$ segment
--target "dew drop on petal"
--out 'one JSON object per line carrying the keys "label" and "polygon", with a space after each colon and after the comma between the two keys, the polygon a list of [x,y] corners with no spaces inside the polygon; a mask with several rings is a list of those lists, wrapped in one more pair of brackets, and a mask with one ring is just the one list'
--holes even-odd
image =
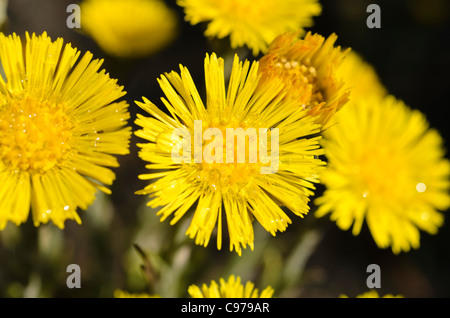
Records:
{"label": "dew drop on petal", "polygon": [[416,186],[416,190],[421,193],[425,191],[426,189],[426,185],[423,183],[418,183]]}
{"label": "dew drop on petal", "polygon": [[420,216],[421,219],[425,221],[429,220],[430,216],[428,212],[422,212]]}

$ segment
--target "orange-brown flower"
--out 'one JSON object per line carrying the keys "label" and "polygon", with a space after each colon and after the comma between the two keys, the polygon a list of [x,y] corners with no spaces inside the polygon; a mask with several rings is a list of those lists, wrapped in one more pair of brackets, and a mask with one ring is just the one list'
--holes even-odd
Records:
{"label": "orange-brown flower", "polygon": [[309,110],[308,115],[317,116],[317,122],[321,124],[326,128],[332,117],[348,100],[350,91],[345,88],[343,79],[337,75],[337,71],[344,57],[350,49],[342,50],[340,46],[334,46],[337,37],[334,33],[326,39],[321,35],[308,32],[303,39],[298,38],[299,33],[287,32],[277,37],[271,44],[268,53],[260,59],[260,72],[263,78],[262,85],[275,78],[281,78],[287,88],[284,90],[285,98],[296,100],[298,105]]}

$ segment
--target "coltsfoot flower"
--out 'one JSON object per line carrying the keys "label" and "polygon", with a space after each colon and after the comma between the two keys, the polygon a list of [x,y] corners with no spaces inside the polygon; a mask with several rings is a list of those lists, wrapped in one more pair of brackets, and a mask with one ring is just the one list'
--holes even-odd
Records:
{"label": "coltsfoot flower", "polygon": [[270,45],[269,50],[260,60],[260,71],[263,81],[272,81],[274,77],[281,79],[285,86],[286,99],[295,101],[296,106],[307,110],[309,115],[317,117],[317,122],[321,124],[323,129],[327,128],[327,124],[334,115],[338,111],[346,104],[349,98],[350,90],[346,88],[342,75],[337,72],[349,49],[342,51],[340,46],[334,47],[337,37],[334,33],[326,39],[321,35],[308,32],[304,38],[299,38],[299,32],[287,32],[278,36]]}
{"label": "coltsfoot flower", "polygon": [[251,49],[255,56],[261,52],[265,53],[269,45],[278,35],[288,31],[296,31],[313,25],[313,17],[318,16],[321,12],[321,6],[317,0],[280,0],[276,1],[268,0],[250,1],[252,0],[178,0],[177,4],[184,8],[185,14],[185,19],[194,25],[203,22],[208,22],[207,28],[205,32],[205,36],[212,37],[216,37],[220,39],[229,36],[232,48],[236,48],[246,46]]}
{"label": "coltsfoot flower", "polygon": [[326,188],[324,195],[315,201],[319,206],[315,216],[321,217],[328,214],[338,227],[344,230],[351,228],[354,235],[358,235],[365,220],[378,247],[383,248],[391,247],[394,254],[420,247],[420,229],[434,235],[443,224],[444,216],[440,211],[446,211],[450,206],[449,184],[450,170],[450,161],[444,158],[443,140],[439,133],[430,127],[425,117],[421,112],[411,109],[402,102],[391,95],[381,99],[377,96],[369,96],[347,106],[337,115],[338,124],[334,126],[324,133],[323,145],[328,159],[327,169],[322,172],[321,179]]}
{"label": "coltsfoot flower", "polygon": [[146,293],[130,293],[130,292],[118,289],[117,288],[114,292],[114,298],[160,298],[160,296],[158,295],[153,295]]}
{"label": "coltsfoot flower", "polygon": [[[262,227],[275,236],[277,231],[284,231],[292,221],[279,205],[284,206],[300,217],[309,212],[309,196],[313,194],[314,186],[320,169],[324,163],[317,157],[324,153],[319,145],[320,126],[300,108],[293,107],[292,101],[285,100],[282,95],[283,85],[277,80],[259,87],[258,62],[241,62],[235,55],[228,87],[225,87],[224,70],[224,60],[212,54],[205,57],[206,105],[202,100],[187,68],[180,65],[180,74],[173,71],[162,76],[158,81],[167,98],[161,98],[168,113],[164,112],[147,99],[136,103],[152,116],[147,118],[139,114],[136,124],[142,127],[135,135],[150,142],[138,144],[142,149],[139,154],[143,160],[150,162],[146,167],[155,171],[139,176],[144,180],[156,180],[137,193],[147,195],[153,200],[147,204],[153,208],[162,207],[158,212],[162,221],[173,214],[171,224],[178,222],[191,208],[196,209],[186,234],[199,245],[207,246],[217,223],[217,249],[222,247],[222,215],[225,214],[230,240],[230,250],[234,249],[240,256],[242,247],[254,247],[253,220],[257,220]],[[174,148],[177,153],[185,142],[189,145],[183,153],[184,160],[176,162],[173,158]],[[181,137],[172,135],[175,130],[185,131],[185,135]],[[230,131],[249,134],[241,137],[229,135]],[[239,140],[245,143],[240,147]],[[206,160],[211,156],[215,160]]]}
{"label": "coltsfoot flower", "polygon": [[260,292],[255,286],[253,282],[249,281],[246,282],[245,287],[241,282],[241,278],[238,276],[230,275],[227,281],[221,277],[218,285],[216,281],[212,280],[209,286],[205,284],[200,287],[194,284],[188,287],[188,294],[193,298],[272,298],[274,292],[273,288],[269,286]]}
{"label": "coltsfoot flower", "polygon": [[348,52],[337,70],[337,77],[342,79],[346,86],[351,92],[349,98],[349,103],[357,103],[362,99],[368,98],[368,96],[372,96],[381,98],[385,97],[388,93],[386,88],[383,84],[375,69],[372,65],[365,61],[361,55],[352,50],[353,51]]}
{"label": "coltsfoot flower", "polygon": [[155,53],[169,45],[175,38],[177,34],[179,21],[176,13],[161,0],[83,0],[80,7],[81,15],[81,23],[82,29],[95,40],[103,51],[112,56],[124,58],[135,58],[144,57]]}
{"label": "coltsfoot flower", "polygon": [[[370,290],[370,291],[357,295],[356,298],[404,298],[404,296],[399,294],[400,295],[386,294],[382,296],[375,290]],[[341,295],[340,298],[348,298],[348,296],[344,294],[345,295]]]}
{"label": "coltsfoot flower", "polygon": [[110,193],[106,185],[111,185],[116,176],[110,168],[120,166],[115,156],[129,153],[130,127],[125,127],[129,118],[128,105],[125,101],[114,102],[126,93],[103,70],[98,72],[103,61],[92,60],[92,54],[88,52],[76,63],[81,53],[69,44],[63,45],[63,39],[59,38],[53,43],[45,32],[39,36],[26,34],[26,45],[23,49],[20,37],[14,34],[10,36],[0,35],[0,56],[7,79],[0,78],[0,230],[4,228],[9,220],[18,226],[27,220],[31,208],[34,226],[50,221],[63,229],[65,220],[72,219],[81,224],[76,208],[86,209],[94,200],[97,189]]}

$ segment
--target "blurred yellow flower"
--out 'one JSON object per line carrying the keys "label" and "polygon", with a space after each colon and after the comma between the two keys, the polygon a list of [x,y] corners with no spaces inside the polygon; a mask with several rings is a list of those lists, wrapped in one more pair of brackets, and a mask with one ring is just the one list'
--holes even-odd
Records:
{"label": "blurred yellow flower", "polygon": [[373,66],[365,61],[362,56],[354,51],[350,51],[343,60],[343,62],[337,70],[337,77],[343,79],[345,86],[351,90],[349,98],[349,103],[358,103],[359,100],[366,98],[369,96],[377,96],[381,99],[387,95],[387,91]]}
{"label": "blurred yellow flower", "polygon": [[351,76],[351,74],[341,74],[337,72],[349,49],[342,51],[340,47],[333,46],[338,37],[334,33],[326,39],[321,35],[308,32],[304,38],[298,38],[298,33],[288,32],[277,37],[270,45],[268,53],[260,59],[260,72],[264,81],[270,81],[274,78],[280,78],[286,87],[284,91],[287,99],[293,100],[297,106],[308,110],[308,115],[317,116],[317,122],[323,125],[323,129],[327,128],[327,124],[337,111],[341,109],[347,102],[350,91],[344,87],[343,75]]}
{"label": "blurred yellow flower", "polygon": [[145,57],[162,49],[171,43],[175,38],[177,34],[179,21],[175,11],[170,8],[162,0],[85,0],[81,2],[81,25],[83,30],[92,37],[107,54],[118,57],[127,58],[134,58]]}
{"label": "blurred yellow flower", "polygon": [[[241,255],[241,244],[245,249],[247,244],[253,249],[254,239],[252,222],[254,218],[270,233],[275,236],[277,231],[284,231],[291,222],[290,218],[278,205],[284,205],[297,215],[301,217],[309,211],[308,203],[320,169],[324,163],[316,157],[324,153],[319,146],[320,137],[312,135],[319,133],[320,128],[306,112],[279,96],[283,86],[280,81],[274,80],[263,87],[259,86],[258,62],[241,62],[235,55],[228,87],[225,87],[224,70],[224,60],[214,53],[205,57],[206,107],[203,103],[188,69],[180,65],[181,75],[173,71],[162,76],[158,81],[167,98],[161,99],[171,116],[165,113],[147,99],[136,103],[153,117],[138,116],[136,124],[144,128],[135,133],[150,143],[138,144],[142,149],[139,154],[142,159],[151,163],[146,168],[158,171],[139,176],[144,180],[159,179],[136,193],[150,196],[153,200],[147,204],[153,208],[164,206],[157,213],[162,216],[161,221],[174,214],[171,224],[178,222],[191,207],[196,210],[186,234],[199,245],[207,246],[217,222],[217,248],[222,249],[222,211],[225,213],[230,239],[230,249]],[[262,146],[258,142],[259,154],[252,163],[248,158],[250,151],[250,134],[242,149],[229,141],[225,147],[220,140],[218,159],[213,161],[197,160],[195,148],[187,157],[189,162],[175,162],[172,157],[173,150],[182,144],[182,140],[172,137],[174,129],[185,129],[195,138],[205,136],[210,127],[226,135],[228,129],[248,132],[259,131],[261,143],[266,133],[267,144],[266,155],[261,155]],[[272,128],[279,130],[278,152],[272,144]],[[200,140],[200,156],[208,151],[215,142],[205,143]],[[245,162],[227,160],[230,153],[236,158],[245,155]],[[197,121],[201,121],[199,131],[195,131]],[[261,172],[265,169],[274,169],[269,172]],[[271,166],[267,167],[269,157]]]}
{"label": "blurred yellow flower", "polygon": [[10,221],[18,225],[26,221],[31,207],[34,224],[38,226],[50,220],[62,229],[67,218],[82,223],[76,211],[78,207],[85,209],[94,201],[97,189],[110,193],[104,185],[111,185],[116,176],[108,167],[119,167],[118,161],[113,155],[128,154],[130,128],[124,128],[129,117],[128,105],[125,101],[113,102],[125,94],[121,87],[103,71],[98,72],[103,61],[92,60],[92,54],[88,52],[74,66],[81,53],[67,44],[63,47],[63,39],[59,38],[53,43],[45,32],[39,36],[26,34],[26,46],[24,50],[20,37],[14,34],[10,36],[0,35],[0,59],[3,63],[6,79],[0,78],[0,182],[0,230]]}
{"label": "blurred yellow flower", "polygon": [[158,295],[151,295],[147,293],[129,293],[129,292],[118,289],[114,291],[114,298],[160,298],[160,296]]}
{"label": "blurred yellow flower", "polygon": [[251,49],[255,56],[261,52],[265,53],[269,45],[274,39],[278,35],[287,31],[296,31],[313,25],[313,16],[318,16],[321,12],[321,6],[317,0],[280,0],[276,1],[268,0],[250,1],[252,0],[178,0],[177,4],[184,8],[185,14],[185,19],[194,25],[203,22],[208,22],[207,28],[205,32],[206,36],[211,37],[224,38],[229,36],[232,48],[246,46]]}
{"label": "blurred yellow flower", "polygon": [[241,278],[238,276],[230,275],[226,282],[222,277],[219,281],[220,285],[216,283],[216,281],[212,280],[210,285],[203,284],[201,288],[196,285],[189,286],[188,291],[189,295],[193,298],[272,298],[274,291],[272,287],[268,286],[260,293],[258,289],[254,288],[254,284],[250,281],[246,282],[245,287],[241,282]]}
{"label": "blurred yellow flower", "polygon": [[392,247],[394,254],[420,247],[420,229],[434,235],[443,223],[444,217],[438,210],[444,211],[450,207],[449,183],[450,162],[444,158],[443,140],[437,131],[430,128],[425,116],[419,111],[411,109],[391,95],[381,100],[378,96],[369,96],[347,106],[337,115],[338,124],[328,130],[324,134],[323,144],[329,164],[320,176],[326,188],[324,195],[315,201],[319,206],[315,216],[321,217],[329,213],[340,228],[347,231],[353,224],[352,234],[358,235],[365,219],[378,248]]}
{"label": "blurred yellow flower", "polygon": [[[372,289],[372,290],[356,296],[356,298],[404,298],[403,295],[401,295],[385,294],[384,296],[380,296],[380,295],[377,291]],[[340,298],[348,298],[348,296],[346,295],[341,295]]]}

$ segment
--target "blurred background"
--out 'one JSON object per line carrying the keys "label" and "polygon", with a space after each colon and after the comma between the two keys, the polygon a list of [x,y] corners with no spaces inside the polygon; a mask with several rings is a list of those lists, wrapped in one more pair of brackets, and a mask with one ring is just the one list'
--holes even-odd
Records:
{"label": "blurred background", "polygon": [[[397,255],[377,248],[366,226],[357,238],[348,231],[343,231],[327,218],[316,219],[312,212],[303,219],[292,216],[293,222],[285,232],[273,237],[255,223],[255,250],[247,248],[241,257],[229,251],[226,242],[221,252],[216,250],[214,236],[207,248],[196,246],[185,234],[190,218],[185,216],[176,226],[170,226],[168,221],[160,222],[155,210],[146,207],[147,197],[133,194],[147,184],[136,177],[145,171],[143,162],[138,158],[135,144],[139,139],[133,136],[130,155],[120,157],[121,167],[115,170],[117,177],[110,196],[99,193],[95,202],[87,211],[80,211],[82,226],[68,220],[63,231],[51,224],[36,228],[29,222],[19,227],[9,224],[0,235],[0,297],[113,297],[115,289],[156,294],[165,297],[187,297],[188,285],[206,283],[233,274],[240,276],[244,282],[251,279],[260,290],[270,284],[275,290],[274,297],[338,297],[343,294],[353,297],[368,290],[366,269],[369,264],[378,264],[381,269],[381,294],[401,294],[406,297],[450,297],[450,222],[446,222],[437,235],[421,234],[421,248]],[[449,147],[448,96],[450,80],[450,2],[446,0],[404,0],[394,1],[338,0],[321,0],[323,11],[309,30],[327,36],[335,32],[338,36],[338,45],[352,48],[373,65],[390,93],[426,114],[431,126],[439,131]],[[143,113],[134,102],[145,96],[158,105],[162,93],[155,79],[161,74],[178,68],[179,63],[187,66],[199,88],[203,85],[203,60],[206,53],[221,48],[223,44],[203,37],[204,25],[192,26],[183,20],[183,11],[172,1],[166,2],[178,15],[180,27],[177,37],[169,46],[146,58],[124,60],[112,57],[101,50],[91,38],[79,30],[66,27],[67,5],[80,2],[73,0],[8,0],[7,21],[3,28],[5,34],[16,33],[21,36],[27,31],[39,34],[46,30],[53,39],[62,37],[83,52],[91,51],[95,57],[104,59],[103,68],[125,88],[133,123],[136,113]],[[371,2],[381,6],[381,29],[369,29],[366,25],[367,7]],[[69,289],[66,285],[68,264],[78,264],[81,269],[81,289]],[[319,185],[317,194],[324,190]]]}

